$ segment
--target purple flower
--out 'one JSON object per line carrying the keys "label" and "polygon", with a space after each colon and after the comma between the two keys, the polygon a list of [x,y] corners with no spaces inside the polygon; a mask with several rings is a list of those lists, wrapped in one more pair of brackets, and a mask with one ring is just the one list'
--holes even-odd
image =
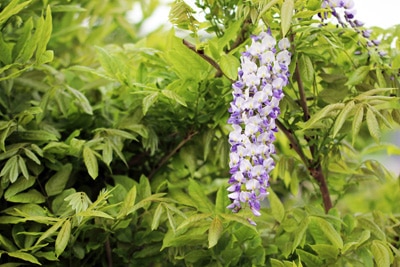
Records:
{"label": "purple flower", "polygon": [[[251,37],[252,41],[251,45],[246,47],[246,51],[241,54],[241,65],[238,72],[238,80],[232,84],[233,98],[229,109],[230,117],[227,122],[232,125],[232,130],[229,136],[229,142],[231,146],[229,164],[231,176],[229,180],[228,195],[233,202],[227,207],[236,213],[244,207],[248,207],[256,217],[260,215],[260,202],[268,195],[267,190],[269,183],[269,174],[273,169],[275,165],[271,156],[276,152],[273,143],[277,129],[275,120],[280,113],[279,103],[283,96],[283,87],[287,85],[289,73],[288,69],[291,59],[291,53],[287,50],[291,47],[287,37],[277,42],[269,30]],[[255,224],[251,219],[250,223]]]}
{"label": "purple flower", "polygon": [[[365,24],[357,19],[355,19],[356,11],[354,8],[354,0],[324,0],[321,6],[323,8],[331,8],[331,13],[343,27],[347,27],[349,25],[359,33],[361,34],[364,39],[364,44],[370,48],[374,46],[378,46],[380,42],[379,40],[370,40],[371,36],[372,30],[366,29],[359,29]],[[385,52],[378,52],[379,56],[384,56]],[[344,13],[344,21],[341,15]],[[326,20],[326,16],[321,18]]]}

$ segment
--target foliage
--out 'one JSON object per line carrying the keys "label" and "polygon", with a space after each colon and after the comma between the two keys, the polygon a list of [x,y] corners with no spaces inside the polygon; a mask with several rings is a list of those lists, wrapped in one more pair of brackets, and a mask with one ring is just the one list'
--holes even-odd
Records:
{"label": "foliage", "polygon": [[[396,145],[381,141],[388,127],[398,129],[400,114],[398,70],[400,66],[400,26],[387,29],[373,28],[373,35],[382,39],[380,47],[389,54],[381,58],[378,52],[363,45],[363,37],[351,28],[337,27],[334,22],[321,26],[317,15],[325,13],[320,0],[220,1],[196,1],[198,12],[181,0],[171,5],[170,21],[174,23],[173,29],[160,28],[146,35],[142,34],[146,21],[154,12],[160,1],[128,0],[106,1],[4,0],[0,5],[0,230],[0,261],[9,267],[28,264],[50,266],[71,266],[78,262],[83,266],[389,266],[400,266],[400,240],[399,179],[378,161],[366,157],[378,151],[399,156],[400,150]],[[281,104],[275,170],[272,174],[270,195],[259,218],[254,218],[247,209],[233,215],[226,207],[230,203],[227,193],[229,146],[227,140],[229,129],[227,123],[232,81],[236,79],[240,54],[248,43],[249,36],[268,28],[278,37],[288,36],[292,43],[291,80]],[[142,19],[133,21],[128,18],[131,7],[142,10]],[[254,219],[258,226],[252,226],[247,219]]]}

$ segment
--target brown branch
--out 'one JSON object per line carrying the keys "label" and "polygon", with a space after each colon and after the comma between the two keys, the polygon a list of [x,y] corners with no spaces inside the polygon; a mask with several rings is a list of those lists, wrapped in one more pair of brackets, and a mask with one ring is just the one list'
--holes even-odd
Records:
{"label": "brown branch", "polygon": [[282,124],[283,123],[278,120],[276,120],[276,123],[279,128],[286,136],[289,140],[292,148],[299,156],[304,164],[307,166],[311,165],[310,164],[310,161],[306,156],[303,151],[295,135],[290,130],[286,128],[286,126]]}
{"label": "brown branch", "polygon": [[[332,207],[332,203],[330,195],[328,186],[327,185],[326,178],[322,170],[321,165],[321,160],[319,156],[320,155],[316,155],[316,149],[315,145],[311,143],[313,138],[309,136],[303,136],[308,143],[312,158],[312,160],[307,165],[311,175],[317,182],[321,193],[324,207],[326,214]],[[298,61],[296,63],[294,76],[297,82],[298,86],[300,99],[299,98],[300,105],[303,111],[303,120],[306,121],[310,118],[310,114],[308,108],[304,85],[301,78]]]}
{"label": "brown branch", "polygon": [[318,165],[317,167],[309,169],[310,173],[318,183],[322,197],[323,202],[325,211],[327,214],[332,207],[332,203],[331,199],[325,176],[322,170],[321,165]]}
{"label": "brown branch", "polygon": [[183,44],[191,50],[197,54],[211,65],[217,70],[217,72],[216,76],[220,78],[221,74],[225,76],[227,78],[233,83],[235,81],[231,79],[224,74],[219,65],[215,60],[205,54],[204,55],[204,50],[197,49],[195,46],[186,40],[183,39]]}
{"label": "brown branch", "polygon": [[189,141],[193,138],[192,137],[198,133],[197,131],[193,132],[189,132],[187,136],[169,153],[163,157],[160,161],[156,166],[150,173],[148,176],[148,179],[151,179],[161,167],[165,165],[172,156],[176,154],[179,150],[181,148]]}
{"label": "brown branch", "polygon": [[248,31],[248,26],[251,25],[251,20],[250,18],[246,18],[244,21],[243,25],[242,25],[240,33],[237,37],[234,42],[226,52],[227,54],[239,46],[246,40],[245,36]]}
{"label": "brown branch", "polygon": [[109,238],[110,237],[107,237],[105,244],[104,244],[106,252],[107,261],[108,265],[106,266],[111,267],[113,266],[112,254],[111,249]]}

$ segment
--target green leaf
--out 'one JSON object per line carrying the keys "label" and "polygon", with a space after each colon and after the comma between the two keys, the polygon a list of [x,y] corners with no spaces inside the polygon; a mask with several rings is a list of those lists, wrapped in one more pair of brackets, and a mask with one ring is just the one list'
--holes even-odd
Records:
{"label": "green leaf", "polygon": [[19,251],[16,251],[12,252],[7,252],[8,256],[15,258],[21,259],[22,260],[27,261],[34,264],[41,265],[41,264],[37,259],[36,257],[35,257],[31,254],[24,252]]}
{"label": "green leaf", "polygon": [[373,111],[369,108],[368,107],[366,117],[367,125],[370,135],[372,136],[377,143],[379,143],[381,136],[381,132],[379,124],[377,119]]}
{"label": "green leaf", "polygon": [[322,244],[318,244],[314,245],[310,245],[310,246],[317,254],[320,258],[321,259],[329,260],[333,260],[337,259],[339,253],[339,249],[336,247],[332,245]]}
{"label": "green leaf", "polygon": [[128,163],[127,163],[123,153],[122,154],[121,148],[118,147],[114,142],[110,142],[110,144],[113,150],[117,155],[124,163],[127,167],[128,165]]}
{"label": "green leaf", "polygon": [[223,230],[223,226],[221,220],[217,217],[215,217],[211,223],[210,226],[208,233],[208,248],[211,248],[215,246],[218,242],[218,241],[222,234]]}
{"label": "green leaf", "polygon": [[7,200],[11,199],[9,198],[23,191],[28,188],[30,188],[35,182],[37,180],[32,177],[27,178],[29,179],[20,179],[15,182],[15,183],[10,185],[7,189],[4,194],[4,198]]}
{"label": "green leaf", "polygon": [[299,59],[298,61],[299,65],[299,69],[300,75],[303,81],[309,84],[312,84],[314,77],[315,72],[314,69],[313,64],[309,56],[302,54]]}
{"label": "green leaf", "polygon": [[4,176],[7,177],[9,182],[13,183],[16,181],[19,175],[18,168],[18,155],[15,155],[8,159],[0,173],[0,177]]}
{"label": "green leaf", "polygon": [[49,62],[53,59],[49,60],[48,59],[49,55],[45,53],[51,51],[46,51],[46,47],[50,39],[52,31],[52,14],[51,10],[50,5],[47,5],[45,19],[41,18],[42,23],[37,26],[41,28],[40,42],[38,42],[36,53],[36,59],[38,59],[38,64],[41,64]]}
{"label": "green leaf", "polygon": [[299,226],[295,232],[295,237],[293,241],[292,248],[292,253],[296,250],[301,243],[305,237],[305,234],[308,227],[309,221],[308,217],[305,217],[301,222]]}
{"label": "green leaf", "polygon": [[23,150],[26,156],[37,164],[40,165],[41,165],[41,163],[37,156],[30,150],[25,148],[23,148]]}
{"label": "green leaf", "polygon": [[172,100],[173,100],[181,105],[185,107],[187,107],[187,105],[184,99],[180,96],[174,92],[170,90],[166,89],[163,89],[161,92],[163,95]]}
{"label": "green leaf", "polygon": [[180,224],[176,230],[179,231],[179,230],[183,230],[200,221],[202,221],[207,219],[213,214],[209,213],[203,213],[201,214],[195,214],[187,218]]}
{"label": "green leaf", "polygon": [[[179,77],[184,80],[193,79],[199,81],[203,79],[207,73],[209,69],[209,64],[194,52],[189,49],[189,48],[182,44],[182,40],[174,36],[174,32],[175,31],[171,30],[170,37],[170,46],[166,54],[166,58],[168,62],[176,72]],[[187,67],[190,66],[190,68]]]}
{"label": "green leaf", "polygon": [[285,215],[285,210],[283,205],[279,198],[277,196],[270,187],[268,188],[270,203],[272,216],[281,224]]}
{"label": "green leaf", "polygon": [[285,267],[284,263],[283,263],[280,261],[276,259],[272,258],[270,259],[271,267]]}
{"label": "green leaf", "polygon": [[115,136],[121,137],[127,139],[137,140],[136,136],[126,131],[117,129],[109,128],[98,128],[93,131],[95,132],[103,132],[110,136],[111,138]]}
{"label": "green leaf", "polygon": [[87,210],[88,208],[92,203],[88,196],[83,192],[77,192],[71,194],[64,199],[65,201],[69,202],[69,204],[72,208],[72,209],[76,211],[76,213]]}
{"label": "green leaf", "polygon": [[235,56],[227,54],[224,54],[220,59],[220,66],[222,71],[228,78],[232,80],[236,80],[238,72],[238,69],[240,65],[240,63],[239,61]]}
{"label": "green leaf", "polygon": [[71,230],[71,224],[70,220],[66,220],[62,226],[59,233],[58,234],[55,243],[55,249],[56,257],[59,257],[64,251],[68,244],[70,238]]}
{"label": "green leaf", "polygon": [[[37,65],[41,65],[53,61],[54,57],[54,52],[52,50],[48,50],[46,51],[42,54],[40,56],[37,62]],[[84,108],[86,108],[85,106]]]}
{"label": "green leaf", "polygon": [[273,6],[279,2],[279,0],[273,0],[271,1],[270,1],[264,5],[262,10],[260,11],[259,16],[261,16],[266,12]]}
{"label": "green leaf", "polygon": [[205,161],[207,158],[209,154],[212,141],[215,136],[215,131],[212,129],[210,129],[206,131],[205,132],[202,139],[203,141],[204,149],[203,160]]}
{"label": "green leaf", "polygon": [[82,108],[83,112],[89,114],[89,115],[93,115],[93,111],[91,106],[88,100],[84,94],[77,90],[69,86],[66,86],[66,89],[76,98],[78,106],[79,106]]}
{"label": "green leaf", "polygon": [[97,217],[109,219],[114,219],[113,217],[106,213],[98,210],[84,210],[86,211],[82,211],[76,214],[76,216],[89,217]]}
{"label": "green leaf", "polygon": [[323,119],[332,117],[336,115],[338,110],[339,110],[343,109],[345,105],[342,103],[334,103],[336,104],[331,104],[326,106],[313,115],[307,122],[303,123],[298,123],[300,127],[304,130],[312,128],[316,128],[320,127],[321,120]]}
{"label": "green leaf", "polygon": [[308,267],[318,267],[323,266],[323,261],[319,257],[315,255],[300,249],[297,249],[296,252],[302,262]]}
{"label": "green leaf", "polygon": [[171,228],[175,234],[176,231],[176,223],[174,218],[170,210],[168,209],[166,209],[167,216],[169,224],[170,224]]}
{"label": "green leaf", "polygon": [[213,212],[214,209],[212,204],[204,192],[204,190],[195,180],[191,179],[189,179],[189,183],[188,190],[190,197],[194,200],[195,200],[198,210],[206,213],[209,212]]}
{"label": "green leaf", "polygon": [[0,234],[0,247],[9,252],[14,251],[18,250],[17,249],[17,248],[14,244],[14,243],[4,236]]}
{"label": "green leaf", "polygon": [[219,216],[223,218],[228,222],[237,222],[241,224],[250,228],[253,228],[254,226],[250,224],[248,220],[243,217],[236,214],[231,214],[225,213],[227,214],[219,214]]}
{"label": "green leaf", "polygon": [[112,142],[111,140],[107,139],[104,143],[104,144],[102,152],[102,159],[104,163],[108,166],[109,166],[112,161],[113,157],[113,151],[111,142]]}
{"label": "green leaf", "polygon": [[154,214],[151,226],[151,230],[156,230],[158,227],[160,223],[161,216],[164,211],[164,209],[162,203],[159,203],[157,207],[154,213]]}
{"label": "green leaf", "polygon": [[353,145],[357,137],[360,130],[364,115],[364,105],[360,104],[356,108],[352,124],[352,143]]}
{"label": "green leaf", "polygon": [[380,240],[384,241],[386,240],[386,236],[385,234],[376,223],[366,218],[358,218],[357,222],[363,229],[368,230],[377,238]]}
{"label": "green leaf", "polygon": [[294,10],[294,0],[285,0],[283,4],[282,3],[281,14],[281,24],[282,36],[285,37],[290,28]]}
{"label": "green leaf", "polygon": [[0,35],[0,62],[1,62],[5,65],[13,64],[12,63],[12,52],[13,44],[5,41],[3,38],[3,35]]}
{"label": "green leaf", "polygon": [[132,187],[127,194],[125,198],[120,211],[117,218],[120,218],[125,217],[134,206],[135,204],[137,194],[137,190],[136,186],[132,186]]}
{"label": "green leaf", "polygon": [[12,0],[6,7],[2,8],[1,12],[0,13],[0,26],[4,23],[12,16],[18,13],[28,5],[31,3],[31,0],[25,1],[19,4],[18,5],[19,0]]}
{"label": "green leaf", "polygon": [[329,222],[321,218],[313,216],[311,216],[310,219],[309,229],[313,237],[317,239],[316,242],[319,243],[325,243],[323,239],[321,240],[320,240],[323,235],[332,244],[338,248],[343,248],[343,241],[340,235]]}
{"label": "green leaf", "polygon": [[144,98],[143,97],[142,105],[142,109],[143,115],[146,115],[150,107],[157,101],[159,93],[158,92],[154,92]]}
{"label": "green leaf", "polygon": [[125,77],[123,77],[125,73],[121,73],[123,72],[120,70],[124,68],[120,65],[125,63],[119,62],[117,61],[117,57],[115,57],[107,50],[101,47],[96,47],[96,50],[98,58],[105,72],[108,77],[108,79],[114,79],[119,81],[123,83],[125,83]]}
{"label": "green leaf", "polygon": [[24,160],[21,156],[18,156],[18,165],[19,169],[23,175],[26,179],[29,179],[29,175],[28,170],[26,166],[26,164]]}
{"label": "green leaf", "polygon": [[20,131],[17,133],[18,137],[24,140],[31,141],[47,141],[45,142],[52,141],[57,141],[58,139],[56,135],[50,132],[42,130],[29,130],[25,131]]}
{"label": "green leaf", "polygon": [[38,240],[37,240],[35,245],[37,245],[41,242],[45,240],[47,238],[51,236],[63,225],[66,220],[65,218],[60,220],[54,224],[41,235]]}
{"label": "green leaf", "polygon": [[9,202],[20,203],[35,203],[40,204],[38,203],[43,203],[47,200],[46,199],[40,192],[35,189],[32,189],[27,192],[17,194],[9,197],[8,200]]}
{"label": "green leaf", "polygon": [[218,49],[222,51],[225,46],[229,45],[230,42],[236,38],[237,38],[238,34],[242,27],[243,19],[239,18],[238,20],[234,21],[230,24],[228,29],[225,30],[224,35],[220,38],[218,38]]}
{"label": "green leaf", "polygon": [[179,156],[182,161],[187,168],[188,168],[191,175],[193,177],[197,167],[196,160],[197,158],[195,153],[193,153],[194,149],[192,146],[185,146],[181,148],[179,152]]}
{"label": "green leaf", "polygon": [[64,165],[63,165],[59,171],[51,177],[45,185],[45,190],[48,196],[53,196],[58,194],[62,192],[64,189],[67,183],[73,168],[72,164],[68,163]]}
{"label": "green leaf", "polygon": [[228,197],[228,191],[227,191],[225,186],[221,186],[218,190],[217,192],[215,205],[215,209],[217,213],[225,213],[227,210],[227,206],[231,203]]}
{"label": "green leaf", "polygon": [[339,114],[335,121],[333,128],[333,134],[332,132],[333,137],[335,137],[342,127],[344,123],[348,118],[349,117],[349,113],[355,108],[355,102],[353,101],[348,102],[346,105]]}
{"label": "green leaf", "polygon": [[83,151],[83,156],[84,162],[90,176],[94,179],[96,179],[98,175],[98,164],[96,156],[93,150],[87,146],[84,146]]}
{"label": "green leaf", "polygon": [[367,76],[369,72],[370,68],[369,66],[361,66],[352,73],[348,79],[348,80],[345,85],[350,86],[356,85],[364,81]]}
{"label": "green leaf", "polygon": [[371,246],[371,251],[374,257],[375,263],[376,261],[376,266],[383,267],[389,267],[391,266],[391,262],[390,255],[391,257],[391,252],[381,241],[375,240],[373,240]]}

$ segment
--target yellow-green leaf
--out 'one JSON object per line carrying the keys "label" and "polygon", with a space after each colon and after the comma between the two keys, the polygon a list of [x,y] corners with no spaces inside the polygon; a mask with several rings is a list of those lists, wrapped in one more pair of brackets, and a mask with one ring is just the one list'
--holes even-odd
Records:
{"label": "yellow-green leaf", "polygon": [[319,236],[323,235],[328,240],[335,246],[340,249],[343,248],[343,241],[340,235],[329,222],[324,219],[317,217],[312,216],[311,218],[310,216],[310,225],[314,226],[313,227],[309,227],[310,231],[312,228],[315,236]]}
{"label": "yellow-green leaf", "polygon": [[349,114],[353,109],[355,106],[355,102],[353,101],[348,102],[346,105],[340,113],[338,117],[336,119],[333,128],[333,137],[335,137],[342,127],[344,123],[348,118]]}
{"label": "yellow-green leaf", "polygon": [[142,109],[143,115],[146,115],[150,107],[157,101],[159,93],[158,92],[154,92],[143,98],[142,103]]}
{"label": "yellow-green leaf", "polygon": [[59,233],[58,234],[55,243],[55,252],[57,257],[59,257],[64,251],[68,244],[70,238],[71,228],[71,224],[70,220],[66,220],[62,226]]}
{"label": "yellow-green leaf", "polygon": [[270,187],[268,190],[269,194],[269,198],[271,207],[271,211],[272,215],[277,221],[281,223],[283,219],[285,214],[285,210],[283,205],[279,198],[277,196],[272,190]]}
{"label": "yellow-green leaf", "polygon": [[217,243],[222,234],[223,230],[223,226],[221,220],[217,217],[215,217],[211,223],[210,226],[208,233],[208,244],[209,242],[208,248],[214,247]]}
{"label": "yellow-green leaf", "polygon": [[152,221],[151,230],[156,230],[158,228],[160,221],[161,216],[164,210],[163,206],[160,202],[157,207],[154,213],[153,219]]}
{"label": "yellow-green leaf", "polygon": [[48,196],[53,196],[58,194],[62,192],[64,189],[72,171],[72,164],[68,163],[61,167],[61,168],[58,172],[51,177],[50,178],[45,185],[45,190]]}
{"label": "yellow-green leaf", "polygon": [[376,261],[376,266],[383,267],[390,267],[391,262],[390,257],[390,253],[391,253],[388,248],[384,245],[383,245],[381,241],[375,240],[372,243],[371,247],[371,251],[374,257],[375,263]]}
{"label": "yellow-green leaf", "polygon": [[39,239],[36,241],[36,245],[37,245],[42,241],[54,234],[64,223],[66,219],[65,218],[60,220],[53,225],[41,235]]}
{"label": "yellow-green leaf", "polygon": [[240,64],[239,60],[234,56],[232,55],[226,54],[220,57],[220,66],[222,71],[229,79],[234,80],[237,78],[238,69]]}
{"label": "yellow-green leaf", "polygon": [[90,176],[94,179],[96,179],[98,175],[98,164],[96,156],[93,150],[87,146],[84,146],[83,151],[83,157],[85,165]]}
{"label": "yellow-green leaf", "polygon": [[373,137],[376,142],[379,142],[381,137],[381,132],[378,121],[374,113],[371,109],[370,109],[368,107],[366,116],[367,126],[371,136]]}
{"label": "yellow-green leaf", "polygon": [[22,260],[27,261],[34,264],[41,265],[41,264],[37,259],[36,257],[35,257],[31,254],[24,252],[18,251],[14,251],[16,252],[7,252],[8,256],[15,258],[21,259]]}
{"label": "yellow-green leaf", "polygon": [[129,191],[126,196],[122,205],[121,209],[119,213],[118,218],[126,216],[128,214],[135,204],[137,194],[137,190],[136,186],[133,186]]}
{"label": "yellow-green leaf", "polygon": [[291,22],[293,16],[294,6],[294,0],[285,0],[283,4],[282,3],[281,16],[281,24],[282,36],[286,36],[286,35],[290,28]]}
{"label": "yellow-green leaf", "polygon": [[365,79],[369,72],[370,68],[369,66],[362,66],[355,70],[350,76],[347,82],[346,83],[347,86],[350,86],[355,85],[360,83]]}
{"label": "yellow-green leaf", "polygon": [[352,143],[354,144],[355,141],[360,130],[364,115],[364,107],[361,103],[357,108],[355,112],[352,124]]}
{"label": "yellow-green leaf", "polygon": [[299,66],[299,70],[302,80],[307,83],[312,83],[314,79],[314,73],[315,73],[314,69],[313,64],[309,56],[302,54],[304,55],[301,55],[298,62]]}

